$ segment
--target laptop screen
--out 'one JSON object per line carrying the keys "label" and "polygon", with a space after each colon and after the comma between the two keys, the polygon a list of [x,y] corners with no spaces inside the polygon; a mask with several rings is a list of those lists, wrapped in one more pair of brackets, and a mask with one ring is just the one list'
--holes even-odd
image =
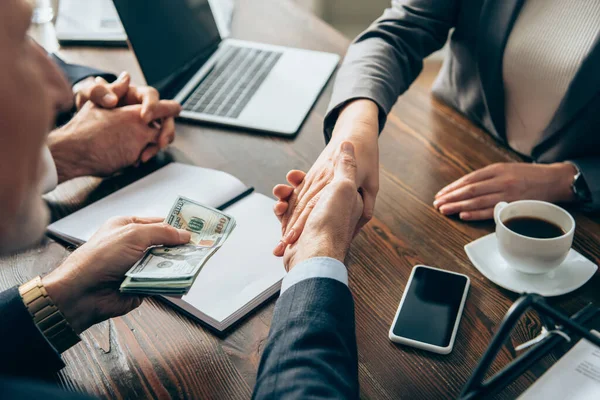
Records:
{"label": "laptop screen", "polygon": [[208,0],[113,0],[134,51],[148,84],[160,88],[177,73],[181,72],[182,68],[210,49],[214,49],[221,39]]}

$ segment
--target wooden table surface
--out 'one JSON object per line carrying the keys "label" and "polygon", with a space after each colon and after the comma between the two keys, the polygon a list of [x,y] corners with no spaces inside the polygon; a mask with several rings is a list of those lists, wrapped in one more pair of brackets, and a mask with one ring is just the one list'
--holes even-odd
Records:
{"label": "wooden table surface", "polygon": [[[398,100],[380,140],[381,187],[373,220],[358,236],[347,259],[351,288],[355,297],[361,398],[422,399],[456,398],[493,335],[494,329],[517,296],[491,283],[471,265],[462,246],[493,231],[493,223],[467,223],[440,215],[432,206],[433,196],[442,187],[469,172],[495,162],[519,159],[459,114],[432,98],[427,89],[416,85]],[[151,299],[129,315],[99,324],[83,334],[83,342],[63,354],[67,365],[58,378],[63,386],[107,398],[249,399],[252,391],[260,356],[267,336],[274,303],[273,299],[220,338],[206,328]],[[63,185],[47,197],[55,218],[74,211],[147,172],[168,159],[224,170],[266,194],[293,168],[308,170],[323,148],[322,122],[333,86],[330,82],[296,139],[282,139],[207,126],[178,123],[177,138],[167,155],[140,171],[129,171],[123,176],[103,182],[85,177]],[[444,356],[392,344],[387,333],[413,265],[426,264],[469,275],[472,283],[454,350],[450,355]],[[344,54],[349,42],[341,34],[287,0],[239,0],[234,23],[234,37]],[[50,240],[40,248],[1,261],[0,288],[4,289],[55,268],[69,252]],[[128,50],[86,49],[61,49],[60,53],[68,60],[116,72],[129,69],[137,82],[144,81],[133,56]],[[578,225],[574,247],[597,264],[600,257],[599,220],[574,212]],[[597,274],[584,287],[568,295],[550,301],[570,315],[590,300],[600,305],[600,279]],[[514,346],[538,334],[540,327],[538,316],[528,314],[521,322],[494,365],[496,370],[515,357]],[[513,399],[562,354],[562,348],[496,397]]]}

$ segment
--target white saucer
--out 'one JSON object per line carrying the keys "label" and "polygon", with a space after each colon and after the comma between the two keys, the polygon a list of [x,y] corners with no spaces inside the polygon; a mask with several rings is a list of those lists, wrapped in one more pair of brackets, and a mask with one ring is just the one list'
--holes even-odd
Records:
{"label": "white saucer", "polygon": [[487,278],[499,286],[508,290],[519,293],[535,293],[548,297],[562,295],[576,290],[588,281],[599,267],[576,251],[571,249],[565,261],[557,269],[545,274],[535,275],[522,273],[510,267],[503,257],[499,254],[496,234],[492,233],[465,246],[465,250],[473,265]]}

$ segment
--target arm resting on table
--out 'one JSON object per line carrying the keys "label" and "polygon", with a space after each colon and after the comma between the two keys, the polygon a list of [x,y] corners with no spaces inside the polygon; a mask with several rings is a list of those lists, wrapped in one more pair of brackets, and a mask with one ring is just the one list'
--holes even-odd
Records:
{"label": "arm resting on table", "polygon": [[358,36],[349,48],[343,63],[337,75],[332,97],[324,126],[326,140],[329,141],[340,111],[349,101],[364,98],[374,101],[380,107],[379,126],[382,131],[387,116],[399,95],[406,91],[422,70],[423,60],[426,56],[443,47],[447,39],[449,31],[455,24],[458,11],[458,0],[393,0],[390,8],[364,32]]}

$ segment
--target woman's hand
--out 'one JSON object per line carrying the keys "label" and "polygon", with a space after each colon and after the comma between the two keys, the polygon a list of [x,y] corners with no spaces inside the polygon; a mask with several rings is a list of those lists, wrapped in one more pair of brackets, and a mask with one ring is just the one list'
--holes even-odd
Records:
{"label": "woman's hand", "polygon": [[357,168],[357,181],[364,203],[364,209],[356,232],[372,218],[376,198],[379,188],[379,152],[378,145],[379,123],[378,117],[379,109],[377,105],[370,100],[361,99],[353,102],[346,106],[339,116],[330,142],[307,174],[300,171],[291,171],[288,175],[288,180],[292,186],[279,185],[274,189],[274,193],[280,200],[275,207],[275,212],[282,221],[282,239],[275,249],[274,254],[282,257],[286,247],[296,242],[303,230],[307,220],[313,209],[318,202],[322,191],[333,179],[341,143],[346,141],[351,143],[355,149]]}
{"label": "woman's hand", "polygon": [[574,198],[571,187],[574,177],[577,172],[573,165],[566,163],[557,163],[548,165],[521,163],[497,163],[471,173],[450,184],[437,193],[435,197],[434,205],[443,215],[453,215],[458,214],[462,220],[479,220],[492,219],[495,205],[499,202],[504,201],[508,202],[527,199],[534,200],[541,200],[554,203],[571,202]]}
{"label": "woman's hand", "polygon": [[159,245],[173,246],[188,243],[190,239],[190,233],[184,230],[179,230],[163,222],[163,218],[151,218],[119,217],[110,220],[86,243],[70,255],[62,265],[43,278],[44,285],[50,297],[77,333],[83,332],[92,325],[113,317],[123,315],[138,307],[142,301],[141,297],[123,294],[118,289],[125,277],[125,274],[150,246]]}
{"label": "woman's hand", "polygon": [[364,207],[356,182],[357,167],[354,148],[348,141],[341,144],[335,164],[334,178],[321,193],[319,200],[310,214],[303,232],[295,243],[286,249],[283,259],[285,268],[289,271],[297,265],[304,261],[314,257],[330,257],[343,262],[347,254]]}

